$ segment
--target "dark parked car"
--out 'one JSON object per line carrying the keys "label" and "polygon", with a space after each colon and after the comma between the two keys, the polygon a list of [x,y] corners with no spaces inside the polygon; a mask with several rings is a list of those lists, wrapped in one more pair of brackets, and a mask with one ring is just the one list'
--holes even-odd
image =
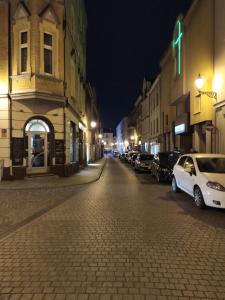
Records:
{"label": "dark parked car", "polygon": [[128,153],[127,159],[128,163],[132,164],[131,163],[133,155],[136,155],[140,153],[137,151],[132,151]]}
{"label": "dark parked car", "polygon": [[150,167],[152,162],[154,158],[154,156],[153,154],[141,153],[142,154],[138,154],[136,160],[135,159],[135,163],[134,167],[136,171],[148,171],[148,172],[150,171]]}
{"label": "dark parked car", "polygon": [[128,152],[123,153],[119,155],[119,159],[124,162],[126,161],[126,157],[127,153]]}
{"label": "dark parked car", "polygon": [[131,162],[131,166],[133,166],[134,167],[135,165],[135,161],[137,157],[138,154],[133,154],[131,160],[130,164]]}
{"label": "dark parked car", "polygon": [[151,168],[151,172],[153,176],[155,176],[158,182],[163,182],[163,181],[167,182],[171,182],[172,180],[172,176],[173,168],[179,157],[180,157],[181,153],[177,151],[173,151],[169,152],[159,152],[157,156],[152,163]]}

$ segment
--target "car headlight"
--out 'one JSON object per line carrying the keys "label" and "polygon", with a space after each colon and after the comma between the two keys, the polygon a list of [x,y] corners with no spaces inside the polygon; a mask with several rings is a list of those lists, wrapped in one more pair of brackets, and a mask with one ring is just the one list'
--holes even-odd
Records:
{"label": "car headlight", "polygon": [[225,187],[219,183],[215,182],[210,182],[209,180],[206,185],[210,188],[215,190],[225,192]]}

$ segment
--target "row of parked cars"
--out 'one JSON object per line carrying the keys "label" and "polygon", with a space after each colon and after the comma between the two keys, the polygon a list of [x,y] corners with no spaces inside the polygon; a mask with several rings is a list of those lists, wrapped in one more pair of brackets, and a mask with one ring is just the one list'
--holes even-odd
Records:
{"label": "row of parked cars", "polygon": [[206,206],[221,208],[225,208],[225,155],[219,154],[208,154],[194,153],[181,155],[181,153],[177,151],[167,152],[161,152],[156,155],[133,151],[131,152],[125,152],[119,156],[120,160],[131,164],[136,171],[144,171],[149,172],[160,182],[164,181],[171,182],[173,192],[183,191],[193,197],[196,205],[199,208],[203,208]]}
{"label": "row of parked cars", "polygon": [[173,167],[177,160],[181,154],[177,151],[165,152],[161,152],[156,155],[145,153],[140,153],[136,151],[132,151],[130,152],[126,152],[122,154],[119,156],[120,160],[129,163],[133,166],[135,171],[139,172],[141,171],[150,172],[156,178],[158,182],[168,181],[172,181],[172,177]]}

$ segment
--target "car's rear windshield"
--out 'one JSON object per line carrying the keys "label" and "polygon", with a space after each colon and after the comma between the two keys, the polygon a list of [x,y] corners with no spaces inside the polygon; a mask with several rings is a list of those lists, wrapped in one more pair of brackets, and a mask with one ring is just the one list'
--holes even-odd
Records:
{"label": "car's rear windshield", "polygon": [[140,155],[140,159],[143,160],[153,160],[154,156],[155,155]]}
{"label": "car's rear windshield", "polygon": [[225,158],[221,158],[215,157],[209,158],[205,157],[203,158],[196,158],[196,159],[198,166],[200,172],[211,173],[225,173]]}

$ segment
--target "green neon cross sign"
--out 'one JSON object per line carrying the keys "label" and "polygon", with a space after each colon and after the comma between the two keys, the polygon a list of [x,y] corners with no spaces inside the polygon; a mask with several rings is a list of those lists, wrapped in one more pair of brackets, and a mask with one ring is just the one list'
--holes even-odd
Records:
{"label": "green neon cross sign", "polygon": [[176,25],[177,30],[176,31],[177,35],[173,41],[172,44],[174,48],[177,47],[177,74],[180,75],[181,73],[181,41],[183,34],[181,30],[181,22],[179,18],[176,24]]}

